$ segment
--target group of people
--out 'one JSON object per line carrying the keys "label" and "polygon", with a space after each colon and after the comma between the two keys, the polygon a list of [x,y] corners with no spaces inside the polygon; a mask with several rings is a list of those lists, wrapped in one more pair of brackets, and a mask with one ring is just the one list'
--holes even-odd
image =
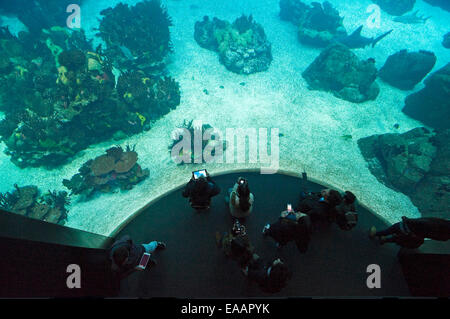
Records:
{"label": "group of people", "polygon": [[[355,207],[356,197],[351,191],[346,191],[342,194],[334,189],[325,189],[319,192],[301,192],[298,204],[295,209],[290,205],[283,211],[275,222],[266,224],[262,230],[262,234],[273,238],[279,250],[290,242],[294,242],[301,253],[305,253],[308,248],[312,234],[323,226],[335,223],[340,229],[348,231],[354,228],[358,221],[358,215]],[[250,192],[248,181],[243,177],[239,177],[233,187],[228,190],[225,199],[229,206],[230,215],[234,222],[231,230],[222,234],[216,232],[216,243],[229,258],[236,260],[243,273],[250,280],[258,283],[263,290],[274,292],[281,290],[293,274],[279,257],[267,263],[258,255],[250,241],[245,226],[241,223],[251,215],[255,199],[254,195]],[[385,230],[377,231],[373,226],[369,231],[369,238],[377,239],[380,244],[392,242],[404,247],[416,248],[423,244],[425,238],[445,241],[450,238],[450,220],[435,218],[423,218],[411,219],[403,217],[401,222],[395,224]],[[115,243],[110,251],[110,257],[114,271],[124,276],[135,270],[143,270],[138,265],[144,253],[151,253],[166,247],[165,243],[156,241],[141,245],[136,244],[126,235]],[[202,176],[192,176],[181,195],[189,199],[190,205],[198,211],[209,210],[212,198],[222,191],[205,170]],[[151,258],[150,264],[157,263]]]}
{"label": "group of people", "polygon": [[[334,190],[326,189],[318,193],[302,193],[296,210],[289,205],[287,209],[281,213],[277,221],[271,224],[267,224],[263,229],[263,235],[272,237],[276,242],[277,247],[281,248],[291,241],[295,242],[300,252],[305,253],[308,247],[313,229],[317,227],[322,223],[336,222],[342,229],[349,230],[357,224],[357,216],[355,206],[356,196],[348,191],[343,195]],[[218,246],[222,248],[227,256],[237,261],[243,272],[249,279],[256,282],[265,290],[273,292],[280,290],[291,276],[291,273],[283,261],[278,258],[270,262],[265,262],[255,252],[246,232],[245,226],[240,222],[251,215],[255,198],[250,191],[248,182],[244,177],[239,177],[233,187],[228,190],[225,199],[229,206],[230,215],[234,221],[232,229],[224,234],[216,233],[216,241]],[[186,186],[183,193],[184,197],[189,198],[190,205],[196,210],[201,211],[209,209],[212,198],[220,193],[220,189],[208,174],[197,178],[193,177]]]}

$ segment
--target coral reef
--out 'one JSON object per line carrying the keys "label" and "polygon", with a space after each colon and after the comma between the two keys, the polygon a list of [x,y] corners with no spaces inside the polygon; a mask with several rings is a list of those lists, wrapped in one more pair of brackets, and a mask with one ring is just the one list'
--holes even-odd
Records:
{"label": "coral reef", "polygon": [[255,22],[252,16],[243,15],[231,24],[229,22],[215,18],[211,20],[206,16],[200,21],[196,22],[194,36],[199,45],[205,48],[219,52],[218,53],[221,61],[228,70],[240,74],[249,74],[264,71],[268,69],[272,61],[271,44],[267,39],[264,30],[261,25]]}
{"label": "coral reef", "polygon": [[386,82],[393,86],[403,90],[409,90],[413,89],[415,85],[422,81],[425,76],[431,71],[435,64],[437,59],[433,52],[426,51],[410,52],[406,50],[402,50],[390,56],[389,56],[385,64],[379,71],[379,77],[381,78]]}
{"label": "coral reef", "polygon": [[343,18],[340,16],[338,11],[327,1],[322,4],[316,2],[312,2],[311,6],[305,4],[299,0],[280,0],[280,17],[281,19],[293,22],[298,28],[298,38],[301,43],[318,47],[325,47],[333,43],[336,38],[345,37],[347,33],[343,25]]}
{"label": "coral reef", "polygon": [[397,16],[393,18],[393,21],[405,24],[422,24],[426,22],[427,20],[431,18],[431,16],[427,16],[427,17],[423,15],[418,15],[419,11],[418,10],[414,12],[413,13],[401,16]]}
{"label": "coral reef", "polygon": [[0,45],[4,50],[0,51],[0,111],[5,112],[5,117],[0,123],[0,136],[7,146],[6,152],[14,163],[20,167],[33,166],[44,166],[49,168],[63,164],[77,153],[90,145],[119,135],[125,136],[138,133],[150,127],[150,123],[168,112],[180,103],[179,85],[168,76],[145,75],[145,71],[135,71],[135,77],[125,73],[119,78],[117,88],[111,62],[100,49],[94,50],[82,31],[69,31],[65,28],[53,27],[42,31],[40,37],[36,38],[24,32],[15,37],[5,27],[0,31]]}
{"label": "coral reef", "polygon": [[147,74],[142,71],[131,71],[122,74],[118,79],[117,88],[118,95],[122,102],[127,105],[129,110],[135,112],[136,116],[135,122],[146,129],[150,128],[150,121],[161,117],[166,114],[180,103],[180,96],[179,85],[173,78],[166,76],[158,77]]}
{"label": "coral reef", "polygon": [[[203,137],[206,131],[209,130],[213,131],[214,130],[212,126],[208,124],[204,124],[200,127],[194,127],[193,120],[190,121],[184,120],[183,125],[179,129],[188,131],[190,135],[190,140],[188,143],[190,147],[187,150],[183,148],[180,149],[180,153],[176,155],[181,159],[185,159],[179,163],[179,165],[186,164],[184,162],[195,163],[194,145],[195,139],[194,141],[195,136],[201,136],[202,140],[202,152],[207,148],[211,150],[211,156],[215,156],[216,145],[221,151],[225,151],[227,147],[227,143],[216,136],[212,133],[211,139],[204,140]],[[172,136],[172,142],[168,149],[171,154],[175,146],[183,140],[183,135],[181,134],[178,136]],[[222,143],[219,145],[216,143]],[[183,152],[187,152],[184,155]]]}
{"label": "coral reef", "polygon": [[122,70],[141,69],[162,69],[165,63],[164,59],[171,50],[169,28],[172,24],[171,20],[165,8],[161,4],[159,0],[153,0],[149,1],[145,0],[140,2],[133,6],[121,3],[112,8],[105,9],[100,13],[103,17],[100,21],[99,31],[97,35],[103,39],[107,46],[105,54],[113,63],[116,67]]}
{"label": "coral reef", "polygon": [[369,164],[369,169],[381,182],[394,189],[402,192],[409,196],[414,204],[418,207],[423,216],[429,216],[449,218],[450,196],[450,130],[435,133],[423,128],[417,128],[402,134],[392,134],[374,135],[358,140],[358,144],[364,157]]}
{"label": "coral reef", "polygon": [[444,35],[443,39],[442,44],[445,48],[450,49],[450,32],[448,32],[448,33]]}
{"label": "coral reef", "polygon": [[309,88],[313,90],[322,90],[332,92],[336,97],[356,103],[360,103],[369,100],[375,100],[379,93],[379,87],[375,80],[377,76],[377,70],[375,66],[375,62],[372,58],[365,61],[358,60],[358,57],[345,46],[340,44],[335,44],[323,50],[321,53],[313,62],[302,74],[302,75],[309,85]]}
{"label": "coral reef", "polygon": [[121,146],[116,146],[107,150],[105,155],[99,156],[84,163],[77,174],[73,175],[70,180],[66,179],[63,180],[63,185],[67,187],[74,195],[82,194],[88,197],[92,196],[96,191],[105,192],[113,192],[118,186],[122,190],[130,190],[135,185],[147,178],[149,175],[149,169],[142,169],[138,162],[138,153],[128,145],[125,150]]}
{"label": "coral reef", "polygon": [[405,105],[402,111],[409,116],[418,120],[431,127],[438,129],[450,129],[450,123],[450,62],[447,65],[432,74],[425,79],[425,87],[421,90],[406,97],[405,101]]}
{"label": "coral reef", "polygon": [[412,10],[415,4],[416,0],[373,0],[374,3],[380,6],[381,9],[391,15],[400,16],[409,11]]}
{"label": "coral reef", "polygon": [[19,187],[16,183],[15,188],[12,192],[0,193],[0,207],[5,210],[32,218],[41,220],[48,222],[62,225],[66,222],[68,211],[66,207],[70,202],[67,192],[62,191],[58,192],[49,190],[46,194],[41,195],[38,187],[33,185],[29,186]]}

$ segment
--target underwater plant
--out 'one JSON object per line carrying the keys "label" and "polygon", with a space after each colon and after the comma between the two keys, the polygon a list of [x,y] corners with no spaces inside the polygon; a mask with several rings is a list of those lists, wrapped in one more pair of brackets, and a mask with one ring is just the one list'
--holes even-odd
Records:
{"label": "underwater plant", "polygon": [[[193,137],[198,135],[203,137],[203,135],[206,130],[213,129],[211,125],[202,123],[202,127],[194,127],[193,120],[187,121],[189,120],[184,120],[183,124],[178,128],[188,130],[190,134],[191,138],[190,143],[190,151],[188,155],[191,159],[188,163],[195,163],[194,152],[194,139]],[[182,135],[178,136],[172,136],[172,142],[168,148],[171,154],[173,147],[177,144],[183,139]],[[202,137],[202,151],[207,147],[209,143],[216,143],[216,139],[204,140]],[[222,150],[225,151],[227,147],[226,141],[223,141],[223,146]],[[182,148],[180,151],[179,157],[182,158],[184,154],[180,153],[185,150]],[[215,149],[214,147],[211,153],[211,157],[215,155]],[[178,164],[181,165],[185,164],[183,161]]]}
{"label": "underwater plant", "polygon": [[42,195],[41,196],[38,187],[33,185],[20,187],[15,183],[13,192],[0,193],[0,207],[7,211],[19,214],[28,217],[41,220],[47,222],[63,225],[66,221],[68,216],[68,211],[66,207],[71,204],[67,192],[62,191],[58,192],[54,190]]}
{"label": "underwater plant", "polygon": [[180,93],[179,84],[172,78],[168,76],[154,76],[141,71],[131,71],[121,74],[117,83],[117,92],[121,101],[127,105],[130,110],[135,112],[138,124],[145,129],[150,129],[150,121],[157,119],[166,114],[176,107],[180,102]]}
{"label": "underwater plant", "polygon": [[134,148],[127,145],[125,150],[119,146],[112,147],[107,150],[105,155],[99,156],[84,163],[77,174],[73,175],[71,179],[63,179],[63,185],[69,189],[71,193],[77,195],[82,194],[88,197],[92,196],[96,191],[105,192],[112,192],[118,187],[122,190],[131,190],[133,186],[146,179],[149,175],[149,169],[142,169],[138,162],[138,155]]}
{"label": "underwater plant", "polygon": [[146,0],[139,2],[133,6],[129,6],[126,4],[120,3],[113,8],[109,8],[101,11],[102,18],[98,30],[98,34],[104,41],[107,47],[105,53],[118,69],[124,70],[139,69],[161,69],[165,64],[164,59],[171,50],[170,35],[169,27],[173,24],[167,12],[166,8],[162,6],[159,0]]}
{"label": "underwater plant", "polygon": [[195,27],[194,37],[200,46],[218,52],[222,64],[231,71],[240,74],[249,74],[264,71],[268,69],[272,60],[271,45],[266,36],[263,27],[254,21],[252,16],[243,15],[230,24],[229,22],[215,18],[211,20],[206,16],[200,21],[196,22]]}

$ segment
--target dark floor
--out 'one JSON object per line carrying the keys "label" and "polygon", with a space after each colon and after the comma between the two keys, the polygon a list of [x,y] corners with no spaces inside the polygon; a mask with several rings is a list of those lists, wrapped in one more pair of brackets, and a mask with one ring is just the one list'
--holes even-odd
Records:
{"label": "dark floor", "polygon": [[[396,256],[399,248],[393,245],[378,246],[367,238],[367,230],[372,225],[382,228],[386,226],[383,222],[371,213],[359,207],[359,225],[350,232],[342,231],[334,225],[314,234],[307,253],[300,255],[293,242],[278,252],[272,239],[262,237],[261,230],[266,223],[275,221],[288,202],[296,205],[302,183],[302,179],[281,175],[262,175],[255,173],[246,174],[230,174],[214,178],[222,190],[221,194],[213,199],[211,211],[204,213],[197,213],[191,209],[186,199],[182,198],[180,190],[175,191],[154,204],[127,225],[118,236],[128,234],[137,242],[148,242],[152,240],[159,240],[167,243],[167,250],[158,252],[155,258],[158,262],[155,267],[144,272],[137,272],[122,281],[120,295],[124,297],[165,297],[206,298],[247,297],[268,296],[243,276],[235,262],[226,259],[222,251],[216,248],[215,239],[215,231],[227,231],[231,226],[231,219],[223,197],[227,188],[231,187],[239,175],[245,176],[249,180],[250,188],[255,197],[254,213],[245,222],[249,236],[259,255],[265,258],[281,257],[293,271],[293,276],[286,288],[273,296],[409,296],[409,292]],[[366,286],[367,273],[366,269],[369,264],[378,264],[381,268],[381,289],[371,289]],[[307,190],[320,190],[320,185],[308,183]]]}

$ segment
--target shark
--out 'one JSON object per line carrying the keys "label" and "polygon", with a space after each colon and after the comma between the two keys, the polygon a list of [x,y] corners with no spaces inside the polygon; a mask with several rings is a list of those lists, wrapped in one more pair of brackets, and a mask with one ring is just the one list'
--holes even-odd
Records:
{"label": "shark", "polygon": [[345,36],[337,38],[336,41],[347,46],[347,47],[351,49],[360,48],[364,48],[367,46],[371,45],[373,47],[372,48],[381,40],[393,31],[393,29],[390,30],[383,34],[379,36],[374,38],[370,38],[362,36],[361,37],[361,32],[363,28],[363,25],[362,25],[356,29],[352,34]]}
{"label": "shark", "polygon": [[408,15],[406,15],[395,17],[394,16],[393,21],[405,24],[418,24],[425,23],[429,18],[430,20],[431,16],[426,17],[424,16],[419,16],[418,13],[419,12],[418,10]]}

